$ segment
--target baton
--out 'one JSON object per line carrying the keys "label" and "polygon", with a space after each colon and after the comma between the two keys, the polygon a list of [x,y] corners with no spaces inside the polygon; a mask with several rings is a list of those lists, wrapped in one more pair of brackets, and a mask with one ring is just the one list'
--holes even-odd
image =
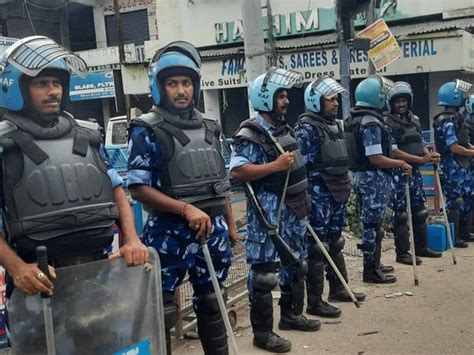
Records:
{"label": "baton", "polygon": [[409,234],[410,250],[412,258],[413,271],[414,277],[414,283],[417,287],[419,283],[418,276],[416,266],[416,259],[414,241],[413,225],[412,220],[411,206],[410,191],[409,186],[410,176],[406,175],[405,189],[407,209],[408,219]]}
{"label": "baton", "polygon": [[332,259],[324,246],[316,234],[314,230],[307,220],[305,224],[308,230],[316,242],[318,246],[331,266],[334,271],[351,298],[354,304],[358,308],[360,308],[360,303],[355,297],[352,291],[345,280]]}
{"label": "baton", "polygon": [[438,196],[440,201],[440,207],[442,211],[445,223],[446,231],[448,238],[448,243],[450,251],[451,251],[452,259],[453,264],[456,265],[457,263],[456,257],[454,251],[453,240],[452,242],[451,227],[448,218],[446,210],[446,206],[439,175],[439,166],[435,162],[434,167],[434,176],[435,174],[436,183],[438,186]]}
{"label": "baton", "polygon": [[234,336],[231,324],[228,316],[226,307],[217,278],[207,243],[205,235],[204,235],[199,238],[199,242],[201,245],[206,263],[210,274],[212,283],[216,296],[221,314],[224,322],[228,337],[230,341],[230,346],[234,355],[238,355],[239,353],[237,345]]}
{"label": "baton", "polygon": [[[56,353],[54,335],[54,330],[52,314],[51,301],[50,296],[45,293],[41,293],[43,308],[44,319],[47,350],[47,355],[55,355]],[[36,253],[38,265],[38,268],[45,274],[48,279],[50,279],[47,256],[47,248],[44,246],[38,246],[36,249]]]}

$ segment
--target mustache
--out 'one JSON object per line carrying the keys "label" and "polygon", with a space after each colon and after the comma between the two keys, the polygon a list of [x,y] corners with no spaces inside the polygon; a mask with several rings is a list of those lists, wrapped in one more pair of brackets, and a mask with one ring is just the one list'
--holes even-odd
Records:
{"label": "mustache", "polygon": [[61,98],[59,97],[52,97],[50,98],[45,100],[42,102],[46,104],[53,103],[61,103]]}
{"label": "mustache", "polygon": [[175,101],[178,100],[187,99],[187,96],[185,95],[180,95],[175,97],[174,98],[173,100]]}

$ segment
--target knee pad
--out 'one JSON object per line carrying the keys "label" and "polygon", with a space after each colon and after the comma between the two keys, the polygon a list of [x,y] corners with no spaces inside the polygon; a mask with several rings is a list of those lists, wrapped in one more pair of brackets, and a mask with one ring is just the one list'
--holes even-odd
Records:
{"label": "knee pad", "polygon": [[338,238],[332,241],[330,245],[330,254],[333,255],[339,254],[343,249],[345,244],[345,240],[344,235],[343,237],[342,234]]}
{"label": "knee pad", "polygon": [[[313,242],[315,243],[311,243],[308,249],[308,259],[319,260],[317,261],[324,260],[324,255],[316,241]],[[326,242],[322,242],[327,252],[328,251],[329,253],[329,246]],[[309,238],[314,238],[311,236],[309,236]]]}
{"label": "knee pad", "polygon": [[452,201],[451,205],[451,209],[457,210],[455,209],[460,209],[461,205],[462,207],[463,202],[464,202],[462,197],[460,197],[456,198],[456,199]]}
{"label": "knee pad", "polygon": [[174,292],[163,292],[163,304],[164,310],[165,326],[165,330],[168,331],[175,326],[176,323],[178,319],[178,306],[175,301],[175,297]]}
{"label": "knee pad", "polygon": [[415,224],[421,224],[425,223],[425,222],[428,217],[428,211],[424,205],[414,206],[412,213],[412,222]]}
{"label": "knee pad", "polygon": [[[196,313],[219,313],[220,311],[219,306],[215,292],[211,292],[209,293],[195,294],[193,305],[193,308]],[[227,299],[227,295],[226,288],[221,286],[220,290],[222,294],[225,303]]]}
{"label": "knee pad", "polygon": [[274,263],[265,263],[261,264],[256,264],[251,266],[252,271],[254,272],[254,276],[252,280],[252,285],[254,290],[268,292],[274,289],[278,283],[278,273],[277,275],[278,264]]}
{"label": "knee pad", "polygon": [[405,211],[401,211],[403,212],[397,212],[395,215],[395,220],[396,226],[392,226],[395,228],[398,226],[403,226],[407,225],[408,221],[408,213]]}

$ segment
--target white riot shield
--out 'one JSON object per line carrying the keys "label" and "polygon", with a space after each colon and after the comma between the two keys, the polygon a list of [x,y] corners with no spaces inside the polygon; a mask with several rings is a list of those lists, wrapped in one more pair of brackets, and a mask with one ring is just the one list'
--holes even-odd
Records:
{"label": "white riot shield", "polygon": [[[105,260],[69,267],[56,269],[57,278],[54,282],[54,293],[51,298],[56,354],[132,354],[137,355],[166,354],[166,349],[161,282],[161,270],[158,255],[154,249],[149,248],[152,267],[151,271],[147,271],[143,266],[127,267],[124,259]],[[25,296],[16,289],[11,298],[8,308],[13,353],[25,355],[47,353],[42,302],[39,294],[34,296]]]}

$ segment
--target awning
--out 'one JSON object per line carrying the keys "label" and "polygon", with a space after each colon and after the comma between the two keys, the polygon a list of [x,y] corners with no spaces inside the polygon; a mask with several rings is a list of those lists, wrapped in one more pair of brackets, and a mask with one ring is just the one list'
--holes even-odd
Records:
{"label": "awning", "polygon": [[[414,35],[462,29],[469,29],[474,28],[474,18],[465,18],[442,21],[443,20],[422,22],[411,24],[389,26],[395,37],[399,38],[403,38],[410,35]],[[309,47],[314,47],[336,43],[336,33],[334,32],[328,34],[313,36],[298,37],[289,39],[277,40],[277,48],[282,51]],[[236,46],[238,47],[209,49],[200,51],[202,58],[212,58],[243,55],[244,51],[244,46]]]}

